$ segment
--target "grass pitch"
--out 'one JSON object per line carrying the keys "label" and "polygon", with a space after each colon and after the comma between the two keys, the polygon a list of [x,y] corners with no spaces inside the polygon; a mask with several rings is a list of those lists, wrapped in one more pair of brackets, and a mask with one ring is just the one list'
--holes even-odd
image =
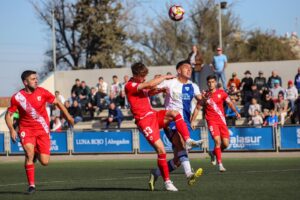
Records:
{"label": "grass pitch", "polygon": [[180,191],[175,193],[163,191],[162,179],[160,178],[156,186],[156,190],[152,192],[148,190],[148,177],[149,169],[156,166],[156,160],[124,160],[80,161],[59,161],[53,162],[47,167],[43,167],[38,164],[36,166],[36,180],[37,192],[33,195],[29,196],[24,194],[27,188],[25,174],[22,162],[6,163],[0,164],[0,200],[11,199],[15,200],[38,199],[47,200],[52,199],[59,200],[66,199],[79,200],[88,199],[142,199],[140,200],[155,199],[199,199],[203,200],[208,199],[237,199],[241,200],[254,199],[300,199],[300,158],[244,158],[242,159],[224,159],[223,162],[228,171],[224,173],[219,173],[216,167],[210,165],[209,159],[193,159],[191,162],[194,169],[201,167],[204,169],[204,173],[193,187],[188,186],[184,175],[182,169],[178,169],[176,172],[171,174],[171,178],[175,185]]}

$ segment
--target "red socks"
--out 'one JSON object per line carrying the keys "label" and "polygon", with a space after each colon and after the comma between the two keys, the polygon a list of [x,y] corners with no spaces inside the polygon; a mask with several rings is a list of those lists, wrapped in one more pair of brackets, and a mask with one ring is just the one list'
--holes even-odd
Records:
{"label": "red socks", "polygon": [[35,175],[35,173],[34,164],[26,164],[25,167],[27,178],[29,187],[30,186],[36,185],[35,184],[35,179],[34,181]]}
{"label": "red socks", "polygon": [[178,131],[185,141],[190,138],[190,134],[188,128],[181,115],[179,113],[175,118],[175,123],[177,131]]}
{"label": "red socks", "polygon": [[217,162],[218,164],[222,163],[221,152],[221,148],[219,147],[215,147],[214,152],[214,153],[216,156]]}
{"label": "red socks", "polygon": [[167,155],[166,157],[166,154],[158,154],[158,156],[157,163],[159,168],[164,181],[166,182],[166,181],[170,180],[169,176],[169,172],[168,165],[166,159]]}

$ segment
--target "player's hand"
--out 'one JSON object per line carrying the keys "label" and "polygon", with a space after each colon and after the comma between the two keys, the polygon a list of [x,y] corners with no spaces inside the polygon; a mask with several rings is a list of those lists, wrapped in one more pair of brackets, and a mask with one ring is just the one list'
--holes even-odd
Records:
{"label": "player's hand", "polygon": [[191,127],[194,131],[196,129],[196,125],[197,125],[196,121],[192,121],[191,123]]}
{"label": "player's hand", "polygon": [[14,142],[18,141],[17,140],[17,134],[15,130],[13,129],[14,130],[10,130],[10,134],[13,141]]}
{"label": "player's hand", "polygon": [[241,115],[238,113],[236,113],[236,118],[239,119],[241,118]]}
{"label": "player's hand", "polygon": [[173,79],[177,77],[174,75],[166,75],[164,76],[165,80]]}

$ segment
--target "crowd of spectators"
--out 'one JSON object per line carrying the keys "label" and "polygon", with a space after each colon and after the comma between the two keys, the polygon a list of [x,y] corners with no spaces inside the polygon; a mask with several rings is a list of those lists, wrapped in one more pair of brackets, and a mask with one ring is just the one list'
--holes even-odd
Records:
{"label": "crowd of spectators", "polygon": [[[298,68],[298,72],[295,76],[295,80],[289,80],[286,85],[282,81],[281,77],[274,70],[269,78],[265,77],[263,71],[259,71],[257,77],[252,77],[252,73],[248,70],[244,72],[244,77],[240,80],[235,71],[228,81],[225,88],[232,102],[236,105],[241,105],[240,113],[248,120],[247,124],[259,127],[266,125],[284,125],[286,121],[290,118],[291,123],[300,123],[300,99],[299,95],[300,89],[300,68]],[[76,79],[74,84],[71,89],[69,98],[63,97],[58,90],[55,93],[56,98],[63,103],[74,118],[76,123],[80,122],[84,120],[89,120],[93,119],[95,115],[100,113],[104,110],[108,110],[108,115],[106,119],[106,128],[109,128],[112,122],[116,122],[118,129],[124,119],[121,109],[128,109],[129,107],[125,94],[124,86],[129,81],[129,76],[125,75],[122,83],[117,76],[113,75],[110,86],[103,77],[99,77],[98,82],[93,86],[88,86],[84,80]],[[51,127],[52,131],[59,131],[68,126],[59,109],[55,106],[51,108]],[[164,94],[158,94],[151,97],[150,101],[153,107],[163,107],[164,103]],[[228,125],[236,126],[236,121],[235,116],[230,108],[225,107],[225,112]],[[218,88],[223,89],[223,84],[219,83]],[[224,78],[220,74],[220,80]],[[156,74],[154,78],[160,76]]]}

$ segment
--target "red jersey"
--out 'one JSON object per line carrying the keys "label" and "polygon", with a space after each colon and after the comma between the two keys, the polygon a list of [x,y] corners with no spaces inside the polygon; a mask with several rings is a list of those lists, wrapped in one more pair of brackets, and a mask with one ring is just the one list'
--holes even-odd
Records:
{"label": "red jersey", "polygon": [[138,91],[138,85],[141,83],[135,82],[134,81],[132,77],[125,86],[125,91],[128,101],[130,105],[131,111],[133,114],[135,119],[138,120],[143,118],[149,114],[153,113],[154,111],[151,106],[150,101],[148,95],[148,90],[142,90]]}
{"label": "red jersey", "polygon": [[19,124],[20,128],[20,131],[25,130],[29,130],[28,134],[34,135],[35,131],[41,130],[48,134],[49,132],[49,120],[48,115],[46,109],[46,103],[51,103],[55,100],[55,96],[45,89],[38,86],[32,94],[26,93],[24,89],[21,90],[12,96],[10,106],[7,110],[11,113],[15,113],[17,109],[19,112],[20,120]]}
{"label": "red jersey", "polygon": [[205,117],[207,121],[208,124],[224,124],[226,125],[225,115],[224,112],[224,108],[223,106],[225,101],[230,101],[230,100],[227,93],[223,90],[217,89],[214,93],[210,93],[209,91],[209,97],[205,106]]}

